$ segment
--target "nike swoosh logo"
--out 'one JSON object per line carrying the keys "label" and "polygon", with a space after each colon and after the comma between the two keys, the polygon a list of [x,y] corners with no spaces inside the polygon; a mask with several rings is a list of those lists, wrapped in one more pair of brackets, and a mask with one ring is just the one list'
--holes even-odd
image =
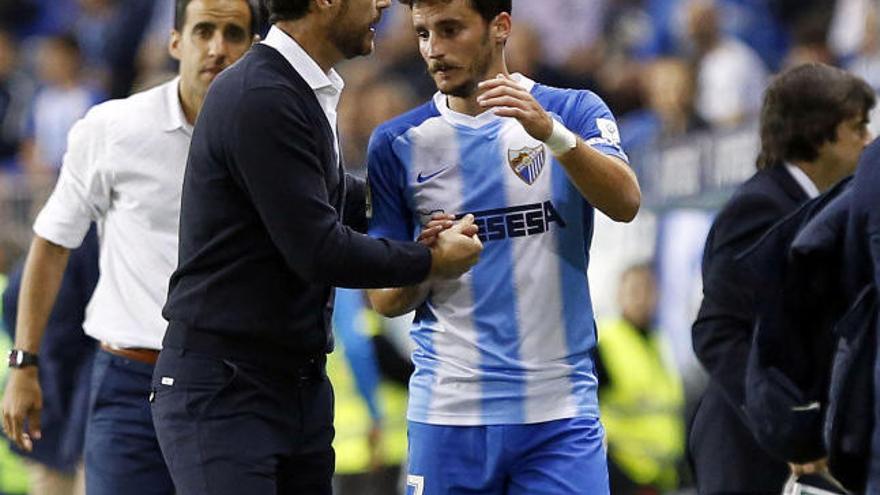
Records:
{"label": "nike swoosh logo", "polygon": [[423,183],[437,176],[447,170],[450,167],[446,167],[442,169],[429,175],[425,176],[420,172],[417,177],[417,182],[419,183]]}

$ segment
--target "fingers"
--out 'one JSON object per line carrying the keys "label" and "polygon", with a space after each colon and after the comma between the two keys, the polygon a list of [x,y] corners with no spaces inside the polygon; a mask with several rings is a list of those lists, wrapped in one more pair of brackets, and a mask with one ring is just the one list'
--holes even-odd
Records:
{"label": "fingers", "polygon": [[495,78],[484,80],[478,84],[478,89],[486,91],[502,86],[505,86],[521,90],[523,89],[512,77],[502,74],[497,74]]}
{"label": "fingers", "polygon": [[461,232],[465,228],[474,224],[474,218],[473,214],[466,214],[453,228]]}
{"label": "fingers", "polygon": [[472,237],[477,235],[479,231],[479,229],[477,225],[473,224],[462,228],[461,233],[466,236]]}
{"label": "fingers", "polygon": [[23,427],[24,417],[16,412],[13,412],[10,419],[9,438],[19,447],[29,451],[25,443]]}
{"label": "fingers", "polygon": [[36,440],[41,440],[41,410],[37,408],[32,408],[28,416],[28,432],[31,437]]}

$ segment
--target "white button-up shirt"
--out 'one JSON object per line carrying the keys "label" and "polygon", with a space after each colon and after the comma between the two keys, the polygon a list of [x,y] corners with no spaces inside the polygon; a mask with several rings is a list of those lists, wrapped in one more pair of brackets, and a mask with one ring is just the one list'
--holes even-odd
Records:
{"label": "white button-up shirt", "polygon": [[314,59],[290,36],[276,26],[272,26],[262,43],[277,50],[293,67],[313,90],[326,116],[334,135],[334,143],[338,158],[339,150],[337,127],[337,108],[344,86],[344,82],[334,68],[325,73]]}
{"label": "white button-up shirt", "polygon": [[84,329],[88,335],[115,346],[160,349],[167,323],[160,314],[167,296],[169,279],[177,264],[179,215],[183,180],[192,131],[185,118],[178,95],[178,78],[170,82],[121,100],[110,101],[95,107],[71,129],[60,175],[53,193],[36,220],[33,230],[36,234],[56,244],[72,249],[80,245],[92,221],[98,223],[100,244],[100,279],[87,309]]}
{"label": "white button-up shirt", "polygon": [[815,184],[803,170],[799,167],[790,163],[786,163],[785,166],[788,171],[810,199],[820,196],[820,192]]}

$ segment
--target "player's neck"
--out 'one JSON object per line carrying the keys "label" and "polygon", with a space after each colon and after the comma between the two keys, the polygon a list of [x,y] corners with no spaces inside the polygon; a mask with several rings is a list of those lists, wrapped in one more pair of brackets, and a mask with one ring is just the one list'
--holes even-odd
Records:
{"label": "player's neck", "polygon": [[[465,97],[461,96],[447,96],[447,104],[452,111],[471,116],[476,116],[486,111],[478,102],[477,99],[484,91],[477,89],[470,95]],[[478,79],[477,84],[484,80],[490,79],[499,74],[510,75],[505,62],[502,58],[501,60],[491,65],[484,75]]]}

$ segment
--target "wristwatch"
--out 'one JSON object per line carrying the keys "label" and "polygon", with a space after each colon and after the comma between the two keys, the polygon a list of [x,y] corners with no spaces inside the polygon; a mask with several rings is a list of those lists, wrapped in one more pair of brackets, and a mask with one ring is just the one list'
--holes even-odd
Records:
{"label": "wristwatch", "polygon": [[8,359],[8,366],[11,368],[24,368],[30,366],[38,366],[38,358],[37,354],[18,349],[13,349],[9,352]]}

